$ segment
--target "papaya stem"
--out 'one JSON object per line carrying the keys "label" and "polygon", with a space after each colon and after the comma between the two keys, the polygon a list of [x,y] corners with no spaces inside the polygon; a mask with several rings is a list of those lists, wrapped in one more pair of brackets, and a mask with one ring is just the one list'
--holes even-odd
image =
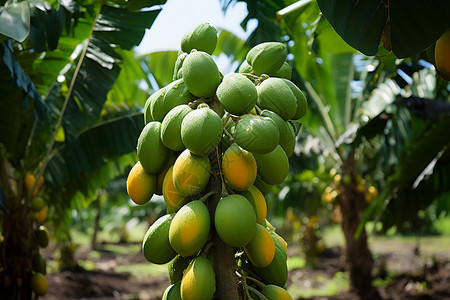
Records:
{"label": "papaya stem", "polygon": [[247,286],[247,289],[251,291],[257,295],[260,299],[264,300],[268,300],[268,298],[266,297],[260,292],[254,288],[250,286]]}
{"label": "papaya stem", "polygon": [[223,128],[223,131],[225,135],[229,138],[231,143],[234,143],[234,140],[232,136],[227,130],[228,129]]}
{"label": "papaya stem", "polygon": [[200,201],[205,202],[208,198],[216,193],[215,191],[211,191],[209,192],[198,199]]}

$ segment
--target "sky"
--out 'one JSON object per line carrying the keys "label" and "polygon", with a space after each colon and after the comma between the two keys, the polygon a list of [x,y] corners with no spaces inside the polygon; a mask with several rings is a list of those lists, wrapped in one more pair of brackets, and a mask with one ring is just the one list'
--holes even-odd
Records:
{"label": "sky", "polygon": [[249,29],[246,33],[240,26],[241,21],[246,17],[247,13],[246,3],[240,2],[232,3],[224,16],[219,0],[168,0],[152,26],[146,33],[141,43],[136,49],[138,54],[142,54],[160,51],[172,50],[179,51],[181,39],[185,32],[203,22],[208,22],[219,30],[223,28],[233,33],[242,39],[246,39],[255,26],[249,25]]}

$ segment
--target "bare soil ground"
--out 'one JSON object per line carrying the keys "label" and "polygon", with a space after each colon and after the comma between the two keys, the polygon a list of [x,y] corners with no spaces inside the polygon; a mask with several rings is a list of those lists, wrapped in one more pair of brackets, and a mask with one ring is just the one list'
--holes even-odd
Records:
{"label": "bare soil ground", "polygon": [[[117,266],[145,263],[145,259],[141,253],[131,253],[119,256],[109,251],[99,251],[100,257],[92,259],[97,269],[90,271],[80,268],[69,271],[56,272],[48,274],[49,290],[48,295],[39,298],[43,300],[80,299],[128,299],[151,300],[160,299],[165,289],[169,284],[167,275],[147,276],[138,278],[127,273],[121,273],[117,271]],[[376,269],[377,275],[382,278],[388,274],[387,266],[397,269],[399,275],[393,277],[382,286],[378,290],[383,300],[395,300],[412,299],[416,300],[437,299],[450,300],[450,263],[449,256],[445,255],[425,258],[416,253],[382,253],[377,258],[378,265]],[[318,264],[313,268],[305,268],[295,269],[289,272],[288,286],[296,285],[300,288],[313,288],[320,289],[322,282],[316,282],[310,279],[321,277],[325,280],[331,280],[336,273],[345,271],[342,256],[342,248],[334,247],[323,252],[319,257]],[[300,299],[323,300],[327,299],[336,300],[351,300],[362,299],[348,291],[344,291],[332,296],[326,297],[296,298]],[[86,250],[78,250],[76,259],[88,259]],[[295,255],[297,250],[293,249],[290,254]]]}

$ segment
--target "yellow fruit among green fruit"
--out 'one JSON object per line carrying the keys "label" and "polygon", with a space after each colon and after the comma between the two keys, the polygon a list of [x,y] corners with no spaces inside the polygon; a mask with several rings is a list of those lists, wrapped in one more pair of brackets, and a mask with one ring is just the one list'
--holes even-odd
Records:
{"label": "yellow fruit among green fruit", "polygon": [[269,284],[264,287],[261,292],[268,300],[293,300],[292,296],[283,288],[276,285],[273,285]]}
{"label": "yellow fruit among green fruit", "polygon": [[253,185],[246,191],[240,192],[239,194],[243,195],[251,204],[253,207],[256,214],[257,220],[258,223],[262,225],[264,224],[266,216],[267,216],[267,206],[266,201],[263,194],[261,193],[257,187]]}
{"label": "yellow fruit among green fruit", "polygon": [[233,190],[238,191],[243,191],[248,190],[252,186],[255,181],[257,174],[257,167],[256,162],[252,153],[246,150],[241,148],[236,144],[234,143],[226,150],[223,156],[222,163],[222,170],[225,180]]}
{"label": "yellow fruit among green fruit", "polygon": [[443,33],[443,35],[436,41],[435,52],[435,56],[434,56],[436,67],[439,72],[439,75],[443,78],[448,81],[450,80],[450,54],[449,56],[450,50],[450,29]]}
{"label": "yellow fruit among green fruit", "polygon": [[[27,192],[30,192],[34,184],[35,184],[36,178],[33,174],[29,173],[26,173],[25,176],[25,187]],[[44,184],[44,178],[41,176],[38,181],[37,185],[33,193],[33,196],[36,196]]]}
{"label": "yellow fruit among green fruit", "polygon": [[153,195],[156,191],[157,180],[155,175],[147,173],[143,168],[140,162],[138,161],[129,172],[127,180],[127,191],[129,196],[133,202],[139,205],[145,204],[151,199]]}
{"label": "yellow fruit among green fruit", "polygon": [[167,211],[170,213],[172,212],[176,212],[185,204],[189,201],[189,198],[181,195],[175,187],[173,180],[173,165],[167,172],[164,178],[162,191],[163,197],[168,209]]}
{"label": "yellow fruit among green fruit", "polygon": [[48,291],[48,283],[45,277],[42,273],[38,272],[37,272],[33,274],[31,278],[31,287],[34,292],[39,296],[44,296]]}
{"label": "yellow fruit among green fruit", "polygon": [[174,213],[165,215],[157,219],[150,227],[146,233],[143,239],[142,249],[144,256],[149,262],[157,264],[163,264],[167,263],[173,259],[176,255],[176,253],[170,244],[169,239],[169,232],[170,226],[175,214]]}
{"label": "yellow fruit among green fruit", "polygon": [[48,214],[48,210],[46,206],[45,205],[42,209],[37,212],[34,212],[34,217],[35,221],[39,224],[43,224],[47,219]]}
{"label": "yellow fruit among green fruit", "polygon": [[156,189],[155,194],[161,196],[163,192],[163,183],[165,176],[168,171],[170,167],[172,167],[176,159],[176,156],[172,153],[169,158],[165,166],[161,171],[156,174]]}
{"label": "yellow fruit among green fruit", "polygon": [[169,231],[169,240],[172,247],[177,253],[183,256],[191,256],[197,254],[202,247],[204,246],[209,237],[210,229],[210,217],[209,212],[205,204],[197,199],[186,204],[181,208],[178,211],[172,221]]}
{"label": "yellow fruit among green fruit", "polygon": [[228,245],[232,247],[244,247],[251,241],[255,234],[256,228],[256,214],[250,202],[243,196],[237,194],[233,194],[220,199],[215,210],[214,221],[216,230],[221,239]]}
{"label": "yellow fruit among green fruit", "polygon": [[211,167],[208,156],[198,156],[192,153],[187,148],[179,155],[174,164],[173,169],[173,182],[178,192],[185,197],[191,196],[199,193],[205,189],[210,177]]}
{"label": "yellow fruit among green fruit", "polygon": [[273,239],[271,235],[268,230],[261,225],[262,224],[256,223],[256,231],[254,236],[252,240],[244,248],[245,252],[253,266],[262,268],[268,266],[272,261],[274,257],[275,253],[275,244]]}
{"label": "yellow fruit among green fruit", "polygon": [[216,289],[215,282],[215,275],[213,267],[210,261],[206,257],[200,256],[192,260],[185,272],[182,279],[181,284],[181,298],[184,300],[208,300],[212,299]]}

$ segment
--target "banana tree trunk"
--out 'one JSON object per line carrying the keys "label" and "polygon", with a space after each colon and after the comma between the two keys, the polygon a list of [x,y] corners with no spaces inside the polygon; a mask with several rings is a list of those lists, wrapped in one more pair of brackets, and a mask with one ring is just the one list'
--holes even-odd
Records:
{"label": "banana tree trunk", "polygon": [[350,175],[353,179],[349,185],[342,185],[339,202],[342,216],[341,226],[345,237],[345,257],[347,268],[349,273],[351,289],[363,299],[380,299],[377,289],[372,286],[372,272],[374,261],[367,242],[367,235],[364,228],[356,239],[355,234],[362,217],[363,212],[366,205],[364,194],[357,191],[355,178],[351,175],[355,173],[355,167],[354,156],[351,154],[343,164],[343,175]]}

